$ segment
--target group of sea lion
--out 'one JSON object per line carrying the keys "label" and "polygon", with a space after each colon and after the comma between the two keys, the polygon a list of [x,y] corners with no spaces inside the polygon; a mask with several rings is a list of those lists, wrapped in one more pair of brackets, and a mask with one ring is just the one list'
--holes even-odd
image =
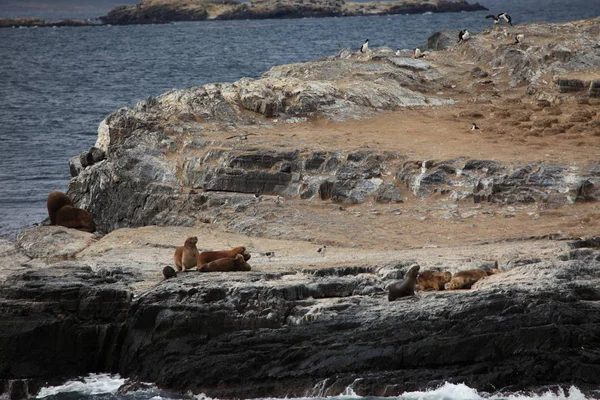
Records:
{"label": "group of sea lion", "polygon": [[91,213],[83,209],[76,208],[70,198],[65,194],[59,191],[52,191],[47,198],[47,207],[51,225],[63,226],[68,228],[72,228],[92,233],[96,231],[96,226]]}
{"label": "group of sea lion", "polygon": [[[194,236],[187,238],[183,246],[176,248],[173,258],[176,268],[179,272],[194,268],[201,272],[251,271],[251,267],[247,262],[251,257],[244,246],[236,247],[230,250],[214,251],[206,251],[200,252],[197,247],[198,238]],[[176,275],[175,270],[171,267],[164,267],[163,274],[167,279]]]}
{"label": "group of sea lion", "polygon": [[392,283],[388,288],[388,300],[393,301],[402,297],[411,296],[415,294],[415,285],[420,291],[433,290],[441,290],[448,289],[452,290],[463,289],[470,289],[473,284],[484,277],[495,274],[500,272],[497,268],[486,270],[478,268],[460,271],[453,275],[448,271],[441,271],[427,270],[419,273],[420,266],[415,264],[409,270],[405,275],[404,280]]}

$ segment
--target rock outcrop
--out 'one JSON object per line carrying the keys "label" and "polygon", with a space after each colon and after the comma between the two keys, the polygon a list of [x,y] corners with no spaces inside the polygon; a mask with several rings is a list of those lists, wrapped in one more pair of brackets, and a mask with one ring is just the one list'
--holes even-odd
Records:
{"label": "rock outcrop", "polygon": [[[599,333],[600,319],[596,309],[600,298],[600,255],[595,238],[573,242],[571,249],[556,242],[539,243],[545,248],[565,249],[550,257],[505,259],[498,264],[502,272],[479,281],[471,290],[428,293],[389,303],[385,287],[401,277],[415,260],[398,258],[393,263],[351,264],[344,267],[275,272],[264,268],[242,273],[181,273],[173,279],[160,281],[158,265],[150,275],[135,258],[121,260],[121,266],[99,267],[90,257],[49,265],[11,275],[0,286],[0,387],[12,389],[13,398],[32,397],[41,383],[58,381],[92,372],[116,372],[139,381],[155,382],[163,389],[200,393],[221,398],[323,396],[340,394],[348,386],[361,396],[396,396],[404,392],[436,387],[446,381],[466,384],[487,392],[533,390],[549,385],[576,385],[584,391],[600,384]],[[464,261],[435,257],[452,271],[466,268]],[[473,259],[468,264],[484,266],[490,262]],[[427,263],[424,250],[419,261]],[[141,290],[138,285],[141,280],[147,281]],[[162,249],[167,257],[173,250]]]}
{"label": "rock outcrop", "polygon": [[99,22],[87,21],[83,21],[70,19],[55,21],[46,21],[40,18],[34,17],[27,18],[22,18],[0,19],[0,28],[8,28],[53,27],[64,27],[68,26],[72,27],[83,26],[92,26],[99,25]]}

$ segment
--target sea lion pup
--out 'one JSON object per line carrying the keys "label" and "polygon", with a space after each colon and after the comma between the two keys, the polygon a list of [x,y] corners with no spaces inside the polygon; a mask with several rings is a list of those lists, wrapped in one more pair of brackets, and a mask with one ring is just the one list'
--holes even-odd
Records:
{"label": "sea lion pup", "polygon": [[419,290],[423,291],[428,290],[444,290],[446,283],[450,282],[452,275],[449,271],[443,271],[445,272],[430,270],[419,273],[417,281],[418,286]]}
{"label": "sea lion pup", "polygon": [[245,247],[241,246],[227,251],[205,251],[201,252],[199,257],[197,266],[200,267],[203,265],[221,258],[235,258],[239,254],[243,254],[244,261],[248,261],[251,257],[249,253],[247,252]]}
{"label": "sea lion pup", "polygon": [[389,291],[388,298],[389,301],[393,301],[399,298],[407,296],[411,296],[415,294],[414,291],[417,279],[417,275],[420,268],[420,265],[414,264],[405,275],[403,281],[394,282],[388,287]]}
{"label": "sea lion pup", "polygon": [[59,191],[53,191],[48,195],[47,200],[47,207],[50,220],[52,225],[56,225],[56,214],[60,208],[66,205],[74,207],[74,205],[70,198],[65,194]]}
{"label": "sea lion pup", "polygon": [[163,273],[164,279],[169,279],[177,276],[175,269],[170,266],[165,266],[163,269]]}
{"label": "sea lion pup", "polygon": [[196,236],[192,237],[188,237],[185,242],[183,246],[177,248],[174,254],[174,262],[178,271],[190,269],[197,266],[199,257],[199,252],[196,246],[198,240]]}
{"label": "sea lion pup", "polygon": [[218,272],[241,271],[250,271],[251,267],[245,260],[243,254],[238,254],[233,258],[221,258],[210,262],[205,264],[197,269],[201,272]]}
{"label": "sea lion pup", "polygon": [[454,290],[459,289],[470,289],[473,284],[484,277],[488,276],[488,272],[481,268],[477,268],[468,270],[460,271],[454,274],[452,278],[448,284],[448,289]]}

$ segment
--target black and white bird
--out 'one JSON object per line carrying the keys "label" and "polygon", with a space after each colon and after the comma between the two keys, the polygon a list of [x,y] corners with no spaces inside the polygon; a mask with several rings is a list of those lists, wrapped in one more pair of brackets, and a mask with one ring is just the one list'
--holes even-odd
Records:
{"label": "black and white bird", "polygon": [[250,133],[248,134],[234,135],[226,138],[227,140],[235,138],[239,138],[239,140],[246,140],[249,138],[247,137],[254,134]]}
{"label": "black and white bird", "polygon": [[500,22],[499,18],[497,16],[490,14],[485,17],[486,19],[490,18],[493,19],[493,23],[495,24],[499,24]]}
{"label": "black and white bird", "polygon": [[414,51],[414,58],[419,58],[423,57],[423,54],[419,48],[415,48]]}
{"label": "black and white bird", "polygon": [[481,129],[475,124],[477,123],[472,123],[471,131],[472,130],[476,130]]}
{"label": "black and white bird", "polygon": [[504,20],[508,25],[512,26],[512,20],[510,15],[506,13],[501,13],[499,14],[498,15],[498,20]]}
{"label": "black and white bird", "polygon": [[366,53],[368,51],[369,39],[366,39],[364,43],[361,45],[360,52],[362,53]]}
{"label": "black and white bird", "polygon": [[513,45],[514,44],[519,44],[523,43],[524,38],[524,34],[515,34],[514,39]]}
{"label": "black and white bird", "polygon": [[272,258],[275,257],[275,253],[274,251],[271,251],[263,253],[260,254],[266,257],[271,261]]}
{"label": "black and white bird", "polygon": [[321,247],[316,251],[322,256],[323,257],[324,257],[326,252],[327,246],[325,245]]}
{"label": "black and white bird", "polygon": [[400,56],[402,54],[400,49],[398,48],[395,53],[396,56]]}
{"label": "black and white bird", "polygon": [[466,30],[461,30],[459,33],[459,39],[458,43],[464,42],[468,40],[470,36],[469,31],[465,29]]}

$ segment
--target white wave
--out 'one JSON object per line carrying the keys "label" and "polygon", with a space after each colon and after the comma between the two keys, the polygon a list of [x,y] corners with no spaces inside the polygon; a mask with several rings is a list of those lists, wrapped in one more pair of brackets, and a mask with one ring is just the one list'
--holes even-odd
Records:
{"label": "white wave", "polygon": [[40,390],[36,397],[38,398],[42,398],[55,395],[59,393],[72,392],[76,392],[91,395],[110,393],[115,393],[118,389],[126,380],[118,375],[102,374],[91,374],[80,380],[67,381],[65,384],[58,386],[45,387]]}
{"label": "white wave", "polygon": [[530,394],[492,395],[491,396],[478,394],[478,391],[463,384],[452,384],[447,382],[438,388],[424,392],[405,392],[398,399],[405,400],[593,400],[595,399],[585,397],[581,391],[575,386],[570,387],[566,395],[561,388],[556,392],[548,391],[542,395]]}
{"label": "white wave", "polygon": [[424,392],[405,392],[399,397],[403,400],[479,400],[483,399],[476,390],[469,387],[464,384],[452,384],[447,382],[438,388]]}

